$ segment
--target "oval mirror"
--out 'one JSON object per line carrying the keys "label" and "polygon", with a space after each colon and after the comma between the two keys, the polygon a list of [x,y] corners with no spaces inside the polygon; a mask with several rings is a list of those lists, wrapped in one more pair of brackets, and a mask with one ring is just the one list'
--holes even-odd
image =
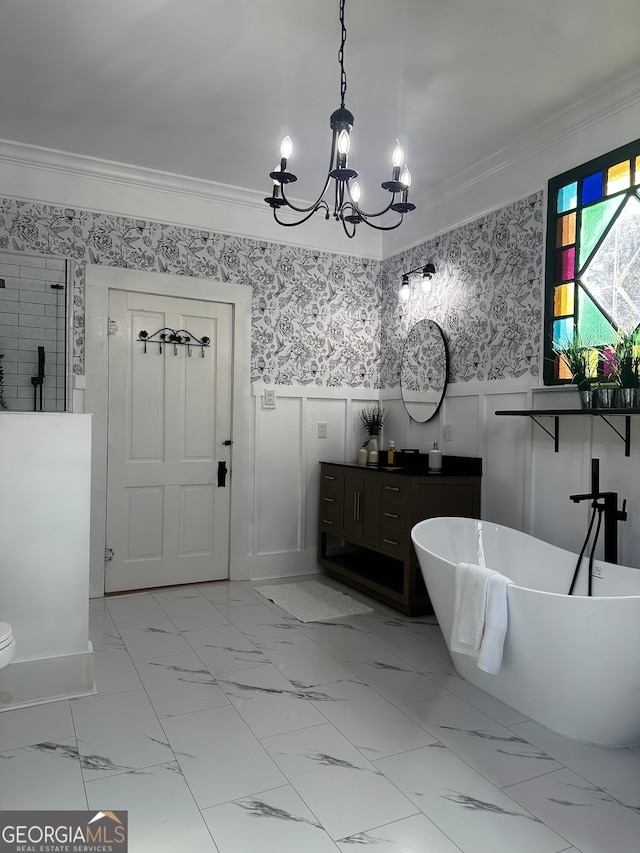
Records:
{"label": "oval mirror", "polygon": [[407,412],[412,419],[418,422],[427,422],[437,414],[444,396],[449,377],[449,356],[443,331],[438,324],[431,320],[421,320],[410,329],[403,350],[400,371],[400,379],[402,398]]}

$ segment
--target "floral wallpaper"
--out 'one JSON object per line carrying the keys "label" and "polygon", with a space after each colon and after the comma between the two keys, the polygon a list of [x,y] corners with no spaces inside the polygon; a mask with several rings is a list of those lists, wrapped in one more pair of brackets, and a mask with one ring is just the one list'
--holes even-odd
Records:
{"label": "floral wallpaper", "polygon": [[[543,302],[543,197],[541,192],[502,208],[386,260],[383,264],[383,283],[381,375],[381,387],[397,387],[404,343],[410,329],[418,320],[431,319],[441,326],[448,344],[451,382],[516,378],[527,374],[537,378],[540,368]],[[401,302],[398,295],[403,273],[422,266],[432,261],[436,268],[429,291],[423,295],[417,275],[409,301]]]}
{"label": "floral wallpaper", "polygon": [[[384,261],[366,260],[212,232],[0,197],[0,248],[16,251],[34,251],[72,257],[77,261],[74,288],[74,372],[84,373],[84,279],[86,262],[246,284],[253,288],[251,378],[270,384],[309,384],[340,387],[396,387],[404,342],[411,327],[420,319],[432,319],[443,328],[450,354],[450,381],[497,380],[528,375],[538,377],[543,307],[543,248],[542,191],[500,209]],[[437,267],[427,295],[416,282],[409,302],[399,302],[400,275],[430,261]]]}
{"label": "floral wallpaper", "polygon": [[15,251],[33,251],[75,258],[77,262],[74,286],[74,373],[84,373],[84,287],[86,262],[247,284],[253,288],[252,325],[252,382],[260,379],[269,384],[314,384],[320,386],[379,387],[381,301],[380,262],[318,252],[212,232],[4,198],[0,200],[0,248]]}
{"label": "floral wallpaper", "polygon": [[412,326],[407,336],[401,359],[401,378],[403,391],[427,393],[432,392],[441,393],[444,387],[447,376],[447,363],[446,354],[443,350],[443,342],[441,333],[432,320],[420,320]]}

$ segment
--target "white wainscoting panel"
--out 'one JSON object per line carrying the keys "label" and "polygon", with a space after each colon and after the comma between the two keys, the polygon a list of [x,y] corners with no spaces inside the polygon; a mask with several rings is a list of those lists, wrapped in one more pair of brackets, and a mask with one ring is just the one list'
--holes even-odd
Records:
{"label": "white wainscoting panel", "polygon": [[[619,524],[619,562],[640,567],[640,488],[634,475],[640,463],[640,417],[631,419],[631,457],[625,458],[623,442],[602,419],[589,417],[560,417],[559,451],[556,455],[552,438],[527,416],[496,416],[494,411],[578,407],[576,389],[531,388],[529,380],[457,383],[449,387],[439,414],[425,425],[411,421],[404,410],[398,389],[384,389],[378,399],[389,413],[379,445],[385,450],[390,439],[399,447],[414,447],[425,453],[436,440],[445,453],[466,456],[483,457],[482,517],[526,532],[577,553],[586,534],[590,511],[587,503],[573,504],[568,495],[589,491],[591,458],[600,458],[600,489],[619,492],[619,502],[627,498],[629,519]],[[376,392],[365,389],[277,386],[275,409],[262,408],[263,385],[257,382],[252,390],[254,421],[255,471],[253,513],[253,550],[250,556],[250,576],[254,579],[291,576],[321,571],[317,563],[317,523],[320,461],[354,461],[365,436],[358,414],[360,409],[377,401]],[[327,439],[317,438],[317,423],[327,423]],[[444,441],[444,424],[451,425],[452,441]],[[617,417],[613,424],[624,433],[624,418]],[[546,417],[543,422],[553,432],[554,420]],[[602,556],[602,541],[595,554]]]}
{"label": "white wainscoting panel", "polygon": [[523,410],[530,407],[530,394],[524,391],[517,393],[486,393],[484,397],[484,442],[483,462],[485,474],[484,498],[482,515],[485,519],[521,530],[525,528],[526,523],[528,470],[531,462],[530,453],[531,423],[530,418],[495,416],[495,410]]}
{"label": "white wainscoting panel", "polygon": [[[276,398],[274,409],[264,407],[265,384],[254,383],[252,390],[255,460],[252,553],[250,557],[250,575],[252,579],[292,576],[320,571],[317,561],[317,525],[320,461],[355,461],[358,449],[365,438],[358,414],[360,408],[377,403],[378,392],[368,389],[338,388],[322,388],[315,386],[275,386]],[[327,424],[327,439],[318,438],[318,422]]]}
{"label": "white wainscoting panel", "polygon": [[451,431],[452,439],[445,442],[441,439],[440,447],[444,452],[452,455],[477,457],[481,455],[483,427],[483,422],[481,418],[483,410],[481,393],[470,387],[471,383],[463,383],[461,393],[449,394],[443,402],[440,412],[440,418],[442,422],[451,425]]}
{"label": "white wainscoting panel", "polygon": [[301,549],[302,540],[301,533],[300,502],[302,459],[302,398],[287,397],[278,395],[275,408],[269,409],[259,407],[256,413],[255,458],[255,481],[256,491],[263,499],[254,523],[254,553],[264,553],[293,552]]}

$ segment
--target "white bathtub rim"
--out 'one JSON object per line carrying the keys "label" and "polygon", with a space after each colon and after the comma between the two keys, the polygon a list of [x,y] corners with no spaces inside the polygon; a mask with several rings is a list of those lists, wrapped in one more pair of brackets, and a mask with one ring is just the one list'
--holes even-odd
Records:
{"label": "white bathtub rim", "polygon": [[[415,535],[415,530],[422,530],[428,527],[450,523],[457,524],[471,522],[474,526],[489,527],[499,531],[507,531],[529,540],[533,543],[538,543],[553,549],[576,562],[578,558],[578,554],[545,541],[525,532],[498,523],[476,519],[452,516],[438,516],[417,522],[411,530],[411,538],[415,548],[419,548],[434,557],[454,567],[456,564],[446,557],[431,549]],[[512,581],[511,587],[524,590],[529,593],[546,596],[556,596],[562,598],[568,598],[578,601],[584,600],[599,601],[640,600],[640,595],[588,595],[576,593],[572,594],[554,592],[523,585]],[[596,559],[593,565],[601,567],[610,567],[640,573],[640,570],[633,567],[610,563]]]}

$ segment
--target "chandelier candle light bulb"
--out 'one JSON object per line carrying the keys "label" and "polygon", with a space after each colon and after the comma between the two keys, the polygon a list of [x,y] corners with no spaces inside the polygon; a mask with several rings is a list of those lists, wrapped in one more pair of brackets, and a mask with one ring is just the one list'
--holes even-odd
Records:
{"label": "chandelier candle light bulb", "polygon": [[400,169],[404,161],[404,153],[403,149],[398,140],[396,140],[396,145],[393,151],[392,158],[392,164],[394,172],[394,180],[398,180]]}
{"label": "chandelier candle light bulb", "polygon": [[280,151],[282,160],[284,161],[284,165],[281,166],[283,171],[286,167],[286,162],[291,156],[293,148],[293,144],[290,136],[286,135],[283,139],[281,145]]}
{"label": "chandelier candle light bulb", "polygon": [[346,156],[349,152],[350,148],[350,139],[349,134],[345,128],[340,133],[338,139],[338,150],[339,154],[345,157],[345,164],[342,166],[346,165]]}

